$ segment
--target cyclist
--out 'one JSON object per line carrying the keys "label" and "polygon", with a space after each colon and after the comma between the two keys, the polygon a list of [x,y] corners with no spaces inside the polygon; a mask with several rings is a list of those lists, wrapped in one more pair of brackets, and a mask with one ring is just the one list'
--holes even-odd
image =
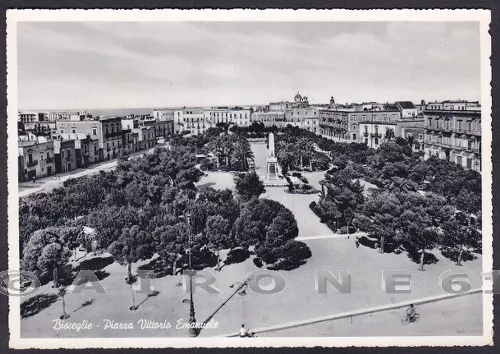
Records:
{"label": "cyclist", "polygon": [[406,311],[407,316],[410,321],[414,321],[416,313],[416,312],[415,308],[413,304],[410,304]]}

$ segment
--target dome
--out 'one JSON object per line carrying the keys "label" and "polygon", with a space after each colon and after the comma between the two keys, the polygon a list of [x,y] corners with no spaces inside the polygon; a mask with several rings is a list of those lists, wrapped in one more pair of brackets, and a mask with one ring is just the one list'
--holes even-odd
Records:
{"label": "dome", "polygon": [[300,102],[302,99],[302,97],[298,91],[294,98],[295,102]]}

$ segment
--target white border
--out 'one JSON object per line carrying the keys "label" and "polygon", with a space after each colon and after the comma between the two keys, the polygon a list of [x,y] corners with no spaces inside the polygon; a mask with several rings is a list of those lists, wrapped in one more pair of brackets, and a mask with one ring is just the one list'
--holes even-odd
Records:
{"label": "white border", "polygon": [[[412,10],[408,9],[396,10],[222,10],[65,10],[7,10],[7,33],[8,161],[8,191],[9,269],[19,269],[18,187],[17,176],[17,80],[17,21],[113,21],[117,22],[162,21],[350,21],[420,21],[424,22],[447,21],[480,21],[482,130],[482,160],[483,272],[490,272],[493,266],[492,251],[492,196],[491,192],[492,180],[491,141],[491,94],[490,90],[491,72],[490,60],[491,52],[491,39],[488,33],[491,15],[489,10]],[[30,339],[20,338],[20,297],[11,297],[9,301],[10,309],[9,313],[10,347],[19,349],[32,348],[121,348],[138,347],[147,348],[170,347],[311,347],[319,346],[332,347],[363,346],[371,347],[380,346],[460,346],[493,345],[493,294],[483,294],[483,336],[455,336],[423,337],[419,336],[395,337],[336,337],[256,338],[252,339],[228,338],[134,338],[43,338]],[[483,281],[483,289],[492,289],[492,281]]]}

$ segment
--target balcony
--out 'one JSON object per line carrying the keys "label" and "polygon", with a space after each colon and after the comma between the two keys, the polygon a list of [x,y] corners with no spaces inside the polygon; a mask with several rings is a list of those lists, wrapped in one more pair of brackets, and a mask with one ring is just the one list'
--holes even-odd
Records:
{"label": "balcony", "polygon": [[107,138],[121,137],[122,134],[121,131],[119,131],[117,132],[107,133],[104,135],[106,139]]}
{"label": "balcony", "polygon": [[378,133],[372,133],[371,132],[370,137],[375,138],[382,138],[382,134]]}
{"label": "balcony", "polygon": [[28,161],[27,164],[28,169],[30,167],[36,167],[34,166],[38,165],[38,160],[31,160],[33,161]]}

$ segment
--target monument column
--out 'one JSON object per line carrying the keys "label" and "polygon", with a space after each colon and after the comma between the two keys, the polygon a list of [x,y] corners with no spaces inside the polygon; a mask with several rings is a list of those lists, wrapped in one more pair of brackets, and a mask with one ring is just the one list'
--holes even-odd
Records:
{"label": "monument column", "polygon": [[267,161],[267,172],[266,179],[278,179],[278,164],[277,159],[275,155],[274,136],[275,135],[271,132],[269,135],[269,145],[268,152],[269,150]]}

